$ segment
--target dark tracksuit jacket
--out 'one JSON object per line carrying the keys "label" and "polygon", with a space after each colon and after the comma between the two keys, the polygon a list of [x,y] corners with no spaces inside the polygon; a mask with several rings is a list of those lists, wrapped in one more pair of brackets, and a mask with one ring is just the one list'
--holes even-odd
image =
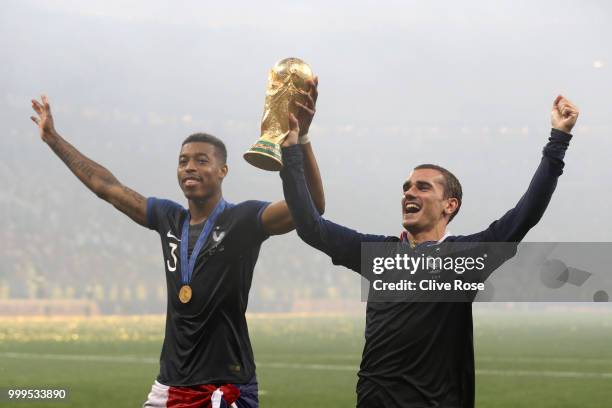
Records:
{"label": "dark tracksuit jacket", "polygon": [[[357,387],[357,407],[474,407],[475,381],[472,312],[472,302],[455,303],[367,302],[365,342]],[[362,242],[381,242],[398,241],[399,237],[364,234],[332,222],[319,215],[310,196],[304,176],[302,152],[299,145],[282,149],[284,166],[280,174],[283,182],[284,194],[300,237],[308,244],[326,253],[335,265],[341,265],[360,273],[361,247]],[[564,166],[563,158],[572,136],[552,128],[548,144],[544,147],[541,161],[526,192],[514,207],[484,230],[471,235],[447,237],[444,242],[519,242],[541,218],[551,198]]]}

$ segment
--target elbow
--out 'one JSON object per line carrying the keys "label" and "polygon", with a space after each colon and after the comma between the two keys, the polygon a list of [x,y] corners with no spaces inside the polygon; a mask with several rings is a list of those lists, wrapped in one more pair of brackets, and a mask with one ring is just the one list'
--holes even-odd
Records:
{"label": "elbow", "polygon": [[538,214],[528,217],[526,220],[524,228],[525,232],[524,235],[538,224],[542,217],[542,214]]}
{"label": "elbow", "polygon": [[94,183],[90,188],[93,193],[99,198],[112,204],[113,196],[117,194],[113,194],[113,188],[119,184],[98,183]]}
{"label": "elbow", "polygon": [[296,226],[296,231],[301,240],[308,244],[310,244],[315,241],[315,238],[317,234],[316,229],[313,224],[307,223],[309,224],[304,224],[300,225],[299,222]]}
{"label": "elbow", "polygon": [[317,211],[318,211],[319,215],[323,215],[325,211],[325,199],[326,198],[322,197],[315,203]]}
{"label": "elbow", "polygon": [[92,191],[97,197],[105,201],[109,201],[109,193],[105,189],[99,188],[93,188]]}
{"label": "elbow", "polygon": [[315,238],[315,234],[311,231],[299,228],[296,228],[297,235],[298,235],[301,240],[307,244],[312,245],[316,242]]}

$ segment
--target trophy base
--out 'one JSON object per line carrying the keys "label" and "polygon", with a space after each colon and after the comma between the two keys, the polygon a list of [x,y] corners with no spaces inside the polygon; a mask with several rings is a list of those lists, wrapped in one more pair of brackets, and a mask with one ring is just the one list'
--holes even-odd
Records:
{"label": "trophy base", "polygon": [[246,161],[252,165],[258,168],[269,171],[280,171],[283,166],[280,145],[260,139],[246,152],[245,152],[243,156]]}

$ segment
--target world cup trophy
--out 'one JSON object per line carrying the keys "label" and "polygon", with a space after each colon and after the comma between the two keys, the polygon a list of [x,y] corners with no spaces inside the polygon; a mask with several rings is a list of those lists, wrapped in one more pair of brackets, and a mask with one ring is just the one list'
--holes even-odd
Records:
{"label": "world cup trophy", "polygon": [[281,145],[289,132],[289,112],[297,117],[299,108],[295,102],[306,104],[310,87],[309,81],[313,80],[313,74],[310,66],[299,58],[286,58],[276,63],[269,73],[263,117],[261,123],[261,135],[257,142],[243,155],[246,161],[258,168],[271,171],[278,171],[282,168]]}

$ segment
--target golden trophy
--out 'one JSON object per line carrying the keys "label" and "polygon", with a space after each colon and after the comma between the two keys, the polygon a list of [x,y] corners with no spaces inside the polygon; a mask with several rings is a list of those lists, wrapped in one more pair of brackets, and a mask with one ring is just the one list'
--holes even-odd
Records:
{"label": "golden trophy", "polygon": [[261,126],[261,135],[257,142],[244,154],[245,160],[254,166],[268,171],[278,171],[282,168],[281,145],[289,132],[289,112],[297,117],[299,108],[295,103],[297,101],[307,106],[307,98],[310,88],[308,81],[313,79],[313,74],[310,66],[299,58],[286,58],[276,63],[269,73],[264,110]]}

